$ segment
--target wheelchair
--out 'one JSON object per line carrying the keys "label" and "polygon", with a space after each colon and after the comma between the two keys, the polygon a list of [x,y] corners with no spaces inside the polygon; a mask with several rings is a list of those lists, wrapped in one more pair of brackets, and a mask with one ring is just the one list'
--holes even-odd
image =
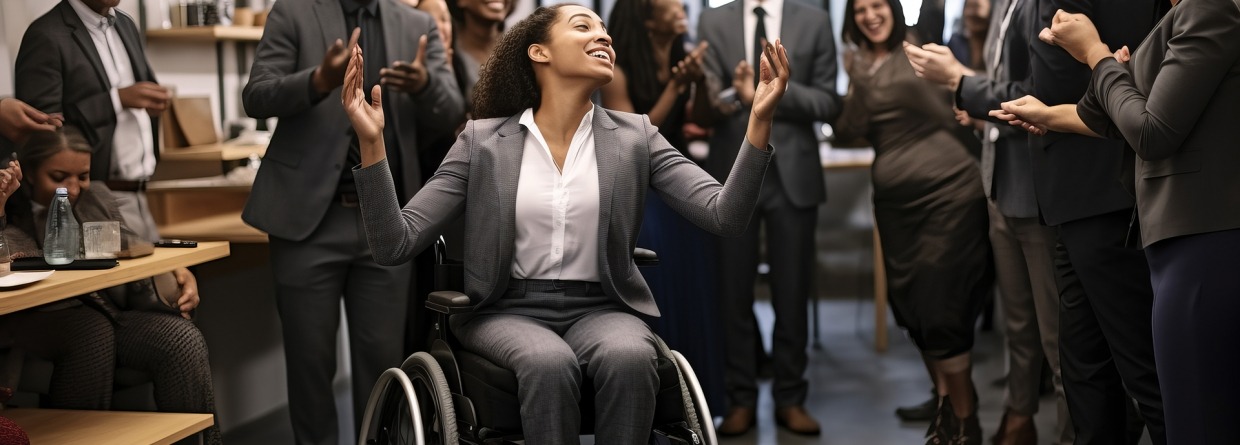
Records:
{"label": "wheelchair", "polygon": [[[432,292],[425,305],[437,314],[429,351],[417,352],[407,358],[400,368],[391,368],[383,373],[371,392],[361,425],[358,444],[512,444],[522,439],[517,382],[514,373],[460,347],[448,330],[447,316],[471,311],[469,298],[460,292],[463,287],[463,264],[447,258],[445,244],[442,238],[435,243],[435,283],[437,289],[456,289]],[[717,445],[713,422],[704,394],[690,365],[681,354],[670,349],[656,336],[662,355],[655,361],[659,381],[651,443]],[[595,422],[594,411],[595,396],[592,382],[584,371],[581,396],[581,434],[592,434]],[[640,267],[656,265],[659,260],[653,251],[637,248],[633,258]]]}

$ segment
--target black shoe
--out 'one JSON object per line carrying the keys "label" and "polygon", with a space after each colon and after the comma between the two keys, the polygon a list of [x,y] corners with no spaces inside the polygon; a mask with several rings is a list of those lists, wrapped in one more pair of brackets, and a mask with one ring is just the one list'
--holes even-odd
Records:
{"label": "black shoe", "polygon": [[928,432],[926,445],[983,445],[983,435],[976,411],[970,416],[962,419],[957,417],[951,405],[949,397],[944,397],[936,412],[936,416]]}
{"label": "black shoe", "polygon": [[937,413],[939,406],[939,399],[936,391],[931,389],[931,398],[926,401],[916,405],[903,407],[899,407],[895,410],[895,414],[902,420],[908,422],[930,421],[934,419]]}

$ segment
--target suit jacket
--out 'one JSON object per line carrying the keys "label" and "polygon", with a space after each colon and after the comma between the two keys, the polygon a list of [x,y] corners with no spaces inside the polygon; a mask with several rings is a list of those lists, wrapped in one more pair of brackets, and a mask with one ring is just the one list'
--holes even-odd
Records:
{"label": "suit jacket", "polygon": [[1081,117],[1096,133],[1125,141],[1136,154],[1136,197],[1144,245],[1172,237],[1240,228],[1240,151],[1237,147],[1235,130],[1240,112],[1240,8],[1240,0],[1184,0],[1172,9],[1134,53],[1127,67],[1110,57],[1095,66],[1088,93],[1077,108]]}
{"label": "suit jacket", "polygon": [[[116,114],[110,93],[111,85],[92,37],[71,4],[65,0],[34,21],[26,31],[22,40],[15,65],[16,97],[46,113],[63,112],[66,124],[78,127],[92,146],[91,179],[109,180],[113,158],[113,138],[116,127]],[[145,55],[143,41],[133,19],[127,14],[117,8],[115,27],[131,62],[135,81],[157,82]],[[158,119],[152,118],[153,147],[158,147]]]}
{"label": "suit jacket", "polygon": [[[345,153],[351,141],[350,124],[340,100],[340,86],[316,102],[311,96],[311,77],[329,47],[337,38],[347,41],[349,34],[339,0],[281,0],[274,5],[256,52],[250,79],[242,94],[246,114],[257,118],[280,117],[242,216],[247,223],[274,236],[295,241],[307,238],[318,226],[334,198],[339,179],[345,170]],[[396,128],[397,140],[387,140],[388,148],[399,147],[403,189],[398,193],[405,198],[415,195],[421,183],[417,149],[419,138],[429,139],[453,130],[464,117],[463,101],[455,79],[445,63],[444,50],[434,21],[429,15],[393,0],[379,0],[385,40],[385,66],[397,60],[408,62],[416,57],[419,36],[427,35],[426,59],[430,80],[424,90],[414,95],[383,88],[386,126]]]}
{"label": "suit jacket", "polygon": [[995,72],[964,77],[956,92],[956,105],[968,112],[971,117],[991,121],[983,135],[982,178],[986,196],[995,201],[1001,214],[1015,218],[1030,218],[1038,216],[1037,200],[1035,195],[1027,133],[989,116],[988,111],[999,109],[1002,102],[1016,99],[1031,93],[1028,32],[1026,28],[1029,22],[1025,17],[1034,10],[1034,0],[1019,0],[1009,20],[1002,42],[997,42],[1004,17],[1013,0],[997,0],[992,7],[990,30],[984,47],[987,71],[990,71],[995,45],[1003,45]]}
{"label": "suit jacket", "polygon": [[[1079,219],[1132,208],[1135,199],[1127,189],[1121,173],[1132,169],[1131,159],[1125,160],[1123,143],[1080,135],[1060,133],[1049,133],[1041,137],[1031,137],[1030,141],[1036,192],[1041,215],[1047,225],[1057,225]],[[1089,67],[1077,61],[1062,48],[1044,43],[1037,38],[1037,33],[1050,24],[1056,11],[1061,8],[1070,13],[1086,13],[1096,25],[1102,41],[1117,49],[1124,45],[1135,48],[1161,16],[1163,0],[1029,0],[1037,2],[1035,13],[1028,16],[1033,22],[1028,24],[1026,30],[1030,48],[1033,95],[1048,105],[1076,103],[1085,93],[1090,76]]]}
{"label": "suit jacket", "polygon": [[[771,134],[771,144],[780,147],[780,154],[774,161],[778,169],[782,187],[793,204],[799,207],[814,207],[827,200],[817,136],[813,122],[833,122],[842,108],[835,86],[837,71],[835,46],[828,15],[825,11],[790,0],[785,0],[782,12],[782,27],[780,35],[788,53],[792,73],[787,91],[778,105]],[[735,65],[746,58],[746,48],[753,43],[744,41],[743,24],[744,2],[738,0],[723,6],[703,11],[699,20],[699,38],[710,43],[706,58],[706,68],[726,86],[731,86]],[[704,168],[721,182],[729,173],[746,133],[750,109],[743,106],[738,112],[723,117],[716,123],[711,141],[711,151]]]}
{"label": "suit jacket", "polygon": [[[402,210],[392,190],[390,174],[384,161],[355,172],[368,241],[378,264],[397,264],[410,259],[434,241],[446,226],[465,214],[465,289],[474,304],[482,307],[502,297],[512,270],[516,230],[515,203],[527,130],[517,116],[470,121],[435,175]],[[748,144],[740,149],[735,166],[722,186],[664,139],[646,116],[595,108],[593,124],[599,174],[599,224],[598,231],[600,283],[605,293],[639,314],[659,316],[657,305],[631,257],[641,225],[646,192],[653,187],[667,204],[698,226],[724,236],[736,236],[745,231],[758,197],[771,152],[762,151]]]}

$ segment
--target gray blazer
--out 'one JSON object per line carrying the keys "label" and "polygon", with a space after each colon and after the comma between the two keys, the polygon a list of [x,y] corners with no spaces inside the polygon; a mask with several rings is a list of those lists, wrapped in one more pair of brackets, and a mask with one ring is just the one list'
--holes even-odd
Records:
{"label": "gray blazer", "polygon": [[[67,124],[77,127],[92,146],[91,179],[109,180],[113,158],[113,139],[116,128],[116,114],[110,93],[111,83],[89,31],[69,2],[65,0],[59,3],[29,26],[22,40],[15,64],[15,88],[17,98],[46,113],[62,112]],[[131,63],[135,81],[157,82],[144,52],[143,41],[133,19],[121,10],[115,9],[116,15],[115,27]],[[158,147],[158,119],[152,118],[153,147]],[[157,158],[160,152],[157,148],[154,153]]]}
{"label": "gray blazer", "polygon": [[[257,118],[280,117],[279,121],[242,216],[247,223],[274,236],[295,241],[305,239],[315,230],[332,201],[344,166],[346,150],[351,140],[350,123],[341,104],[339,87],[316,102],[312,96],[311,76],[336,38],[347,41],[349,34],[339,0],[281,0],[273,7],[257,49],[250,79],[243,92],[243,103],[247,114]],[[464,105],[454,77],[445,62],[444,50],[434,21],[429,15],[394,0],[375,0],[380,2],[387,62],[413,60],[416,55],[419,35],[427,35],[426,61],[430,74],[430,82],[422,92],[412,95],[384,88],[382,98],[391,112],[385,116],[387,125],[396,129],[397,140],[384,142],[399,147],[404,197],[412,196],[422,183],[417,153],[419,138],[430,140],[455,128],[464,117]]]}
{"label": "gray blazer", "polygon": [[[780,147],[780,154],[775,159],[783,189],[793,204],[799,208],[815,207],[827,198],[814,122],[833,122],[841,110],[841,100],[835,90],[837,71],[836,52],[828,14],[823,10],[800,3],[796,0],[785,0],[782,14],[781,39],[788,52],[791,72],[787,91],[777,107],[771,135],[771,144]],[[723,6],[703,11],[699,20],[699,38],[709,42],[705,66],[725,87],[731,85],[736,64],[746,59],[746,48],[751,42],[744,42],[743,23],[743,2],[738,0]],[[732,169],[737,147],[742,146],[750,112],[749,108],[743,107],[715,124],[710,155],[704,166],[717,179],[722,180]]]}
{"label": "gray blazer", "polygon": [[1236,141],[1237,119],[1240,115],[1240,19],[1240,0],[1184,0],[1172,9],[1134,52],[1128,66],[1108,57],[1096,66],[1085,98],[1079,103],[1078,114],[1095,133],[1122,140],[1137,154],[1136,173],[1137,204],[1144,246],[1172,237],[1240,228],[1240,148]]}
{"label": "gray blazer", "polygon": [[[519,116],[470,121],[433,177],[402,210],[393,192],[391,176],[385,162],[354,170],[368,242],[379,264],[398,264],[412,258],[435,240],[446,226],[465,213],[465,292],[477,307],[486,306],[502,296],[511,273],[514,254],[516,195],[527,129],[519,123]],[[736,236],[745,231],[758,197],[771,152],[759,150],[746,142],[725,184],[721,185],[666,141],[645,116],[595,107],[593,125],[599,174],[600,211],[598,232],[600,283],[606,294],[637,312],[652,316],[660,315],[654,299],[631,257],[641,225],[646,191],[653,187],[673,209],[700,227],[723,236]]]}

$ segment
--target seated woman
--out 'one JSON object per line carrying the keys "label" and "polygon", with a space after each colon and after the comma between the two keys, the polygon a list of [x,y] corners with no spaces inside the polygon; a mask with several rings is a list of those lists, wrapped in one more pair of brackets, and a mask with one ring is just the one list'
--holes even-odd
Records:
{"label": "seated woman", "polygon": [[[183,268],[170,272],[171,276],[136,281],[69,300],[57,302],[0,317],[0,335],[12,340],[12,345],[55,363],[49,397],[51,407],[77,409],[110,409],[114,371],[118,366],[146,372],[153,380],[155,402],[160,411],[214,413],[213,391],[205,339],[187,315],[199,304],[196,282],[191,272]],[[15,160],[0,173],[0,201],[7,224],[3,231],[13,258],[40,257],[48,203],[58,187],[66,187],[78,221],[121,221],[120,211],[104,184],[90,182],[91,147],[74,127],[65,127],[53,132],[34,132],[19,149],[19,158],[25,166],[27,175]],[[168,306],[166,312],[117,307],[142,300],[145,294],[161,291],[175,296],[176,307]],[[122,257],[150,255],[153,246],[128,229],[122,221]],[[207,443],[220,443],[220,434],[217,425],[205,431]],[[165,280],[176,284],[170,287],[155,284]]]}
{"label": "seated woman", "polygon": [[785,50],[777,43],[767,46],[745,144],[725,185],[719,184],[664,139],[645,116],[596,108],[589,98],[613,77],[615,54],[601,18],[585,7],[566,4],[538,9],[502,36],[474,91],[474,115],[436,173],[402,210],[386,163],[382,137],[384,120],[379,89],[372,90],[373,103],[367,104],[361,91],[363,58],[355,47],[341,96],[360,143],[362,165],[354,171],[369,243],[379,264],[406,262],[431,243],[450,222],[465,214],[465,290],[476,307],[473,313],[455,315],[450,322],[462,346],[516,373],[526,444],[579,443],[582,366],[595,385],[597,405],[596,443],[647,444],[654,413],[657,347],[650,329],[637,315],[659,316],[657,306],[632,259],[647,189],[655,189],[667,204],[700,227],[724,236],[742,233],[750,219],[771,154],[768,144],[774,110],[785,90],[789,69]]}

